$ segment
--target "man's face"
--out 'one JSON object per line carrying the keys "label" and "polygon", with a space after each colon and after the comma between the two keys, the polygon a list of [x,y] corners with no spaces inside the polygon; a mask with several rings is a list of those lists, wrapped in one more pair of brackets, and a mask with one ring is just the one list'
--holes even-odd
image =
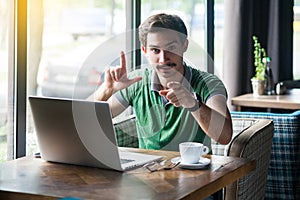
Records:
{"label": "man's face", "polygon": [[179,72],[182,75],[184,71],[183,66],[183,53],[186,51],[188,42],[186,41],[183,45],[177,32],[169,30],[165,30],[163,31],[151,33],[148,33],[147,38],[147,47],[142,47],[142,49],[146,55],[150,64],[153,66],[159,77],[169,78],[173,76]]}

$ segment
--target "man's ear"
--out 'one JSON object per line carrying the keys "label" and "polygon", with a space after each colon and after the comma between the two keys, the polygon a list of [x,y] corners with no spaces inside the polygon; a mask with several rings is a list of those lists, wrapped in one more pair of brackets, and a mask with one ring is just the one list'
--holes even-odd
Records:
{"label": "man's ear", "polygon": [[186,39],[183,45],[183,52],[186,52],[189,44],[189,41]]}
{"label": "man's ear", "polygon": [[141,47],[143,52],[144,52],[146,55],[147,51],[146,47],[142,45],[142,47]]}

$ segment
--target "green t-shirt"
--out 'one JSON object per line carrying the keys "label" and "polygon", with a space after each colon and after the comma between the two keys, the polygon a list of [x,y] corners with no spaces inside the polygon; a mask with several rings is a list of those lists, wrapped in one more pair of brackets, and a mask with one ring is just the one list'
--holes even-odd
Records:
{"label": "green t-shirt", "polygon": [[[180,142],[191,141],[200,142],[210,147],[210,139],[203,131],[189,111],[181,107],[176,107],[169,103],[158,93],[160,86],[156,74],[152,69],[146,68],[147,69],[137,70],[128,74],[129,78],[131,77],[142,76],[142,80],[116,93],[116,97],[124,107],[131,106],[134,108],[136,116],[136,123],[139,143],[139,147],[146,149],[161,149],[178,151],[178,146]],[[221,80],[214,75],[200,71],[189,66],[185,66],[183,85],[191,91],[197,94],[197,96],[201,98],[202,102],[206,102],[209,97],[216,95],[222,95],[227,96],[226,90]]]}

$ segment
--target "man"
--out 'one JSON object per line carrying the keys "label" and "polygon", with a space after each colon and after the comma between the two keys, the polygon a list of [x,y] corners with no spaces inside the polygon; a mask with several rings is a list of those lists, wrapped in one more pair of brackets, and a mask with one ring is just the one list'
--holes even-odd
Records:
{"label": "man", "polygon": [[142,46],[142,50],[147,58],[151,67],[134,71],[127,75],[125,55],[121,51],[120,60],[120,66],[106,69],[104,82],[100,87],[93,95],[94,100],[108,101],[114,117],[124,111],[128,106],[132,106],[135,110],[137,125],[138,136],[140,148],[157,149],[178,150],[179,143],[186,141],[194,141],[203,143],[210,146],[210,137],[222,144],[226,144],[230,142],[232,135],[232,124],[231,117],[226,104],[227,96],[226,90],[222,82],[214,75],[204,72],[198,70],[186,65],[183,60],[183,55],[188,48],[187,31],[186,27],[181,19],[177,15],[158,14],[150,17],[143,22],[139,28],[139,36]]}

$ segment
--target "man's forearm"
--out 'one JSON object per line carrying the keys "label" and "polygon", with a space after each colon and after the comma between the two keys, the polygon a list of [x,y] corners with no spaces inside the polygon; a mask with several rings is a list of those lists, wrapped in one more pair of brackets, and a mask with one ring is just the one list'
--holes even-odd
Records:
{"label": "man's forearm", "polygon": [[106,87],[102,84],[88,99],[90,100],[103,101],[107,101],[113,94],[113,89],[110,89]]}
{"label": "man's forearm", "polygon": [[209,137],[222,144],[226,144],[230,142],[232,135],[232,125],[230,116],[228,117],[223,116],[223,115],[207,106],[204,104],[202,104],[199,109],[194,112],[192,112],[192,114],[198,123],[204,131]]}

